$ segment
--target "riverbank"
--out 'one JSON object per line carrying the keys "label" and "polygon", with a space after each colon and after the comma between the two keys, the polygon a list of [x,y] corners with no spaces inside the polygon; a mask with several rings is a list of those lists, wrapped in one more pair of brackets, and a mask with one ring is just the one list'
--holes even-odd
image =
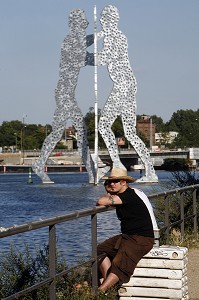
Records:
{"label": "riverbank", "polygon": [[[49,165],[45,167],[45,171],[49,173],[56,172],[86,172],[84,165]],[[0,173],[27,173],[32,169],[32,165],[0,165]]]}

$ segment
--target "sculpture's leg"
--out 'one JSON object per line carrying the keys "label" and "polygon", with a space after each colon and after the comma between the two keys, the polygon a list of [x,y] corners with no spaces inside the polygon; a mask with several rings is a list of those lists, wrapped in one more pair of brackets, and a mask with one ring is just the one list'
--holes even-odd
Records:
{"label": "sculpture's leg", "polygon": [[56,109],[54,116],[52,127],[52,131],[46,138],[42,146],[41,153],[39,159],[33,164],[32,168],[35,173],[40,177],[43,183],[53,183],[48,176],[45,171],[45,165],[47,161],[48,158],[54,149],[56,145],[60,140],[64,131],[66,122],[66,118],[63,114],[64,109],[62,109],[62,114],[60,114],[60,110]]}
{"label": "sculpture's leg", "polygon": [[145,167],[145,176],[135,181],[138,182],[158,182],[158,178],[155,172],[153,165],[151,161],[150,154],[143,141],[137,136],[135,122],[136,124],[136,117],[131,114],[123,114],[122,117],[124,130],[125,136],[137,153],[142,161]]}
{"label": "sculpture's leg", "polygon": [[[97,160],[98,164],[97,179],[99,180],[110,170],[110,166],[108,166],[104,163],[103,162],[100,158],[99,155]],[[93,154],[92,152],[91,157],[94,163],[95,161],[96,163],[96,156],[94,152]]]}
{"label": "sculpture's leg", "polygon": [[114,102],[116,95],[115,97],[115,92],[114,89],[106,103],[102,113],[100,117],[99,124],[99,131],[105,143],[112,161],[113,163],[113,168],[119,168],[126,169],[124,165],[122,163],[119,157],[119,153],[118,148],[116,141],[115,136],[111,128],[115,120],[120,113],[119,109],[120,109],[118,104]]}
{"label": "sculpture's leg", "polygon": [[95,170],[93,161],[90,154],[87,137],[87,131],[86,126],[84,121],[83,116],[80,109],[76,106],[74,109],[72,114],[73,124],[77,132],[77,144],[79,156],[82,158],[83,163],[85,166],[88,173],[89,179],[89,183],[94,183],[95,174]]}

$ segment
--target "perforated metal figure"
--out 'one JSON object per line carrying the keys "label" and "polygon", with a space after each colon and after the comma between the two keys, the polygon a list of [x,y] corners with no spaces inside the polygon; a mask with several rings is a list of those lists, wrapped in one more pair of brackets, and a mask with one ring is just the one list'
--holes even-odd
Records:
{"label": "perforated metal figure", "polygon": [[87,170],[89,177],[89,182],[94,183],[94,165],[90,155],[87,138],[87,132],[82,113],[75,99],[75,89],[77,84],[80,68],[85,66],[90,59],[92,60],[93,56],[90,57],[89,53],[86,51],[86,47],[90,46],[93,42],[93,35],[86,36],[86,30],[88,23],[84,11],[77,9],[71,11],[69,15],[69,22],[70,34],[67,35],[62,44],[61,49],[61,54],[59,75],[59,79],[55,90],[56,108],[54,114],[52,125],[52,131],[46,138],[43,144],[40,157],[33,166],[33,170],[41,179],[45,183],[50,183],[52,182],[49,177],[44,171],[45,164],[50,154],[60,140],[66,127],[67,120],[71,119],[77,132],[77,145],[79,154]]}
{"label": "perforated metal figure", "polygon": [[109,5],[102,10],[100,21],[103,30],[97,35],[104,37],[102,50],[98,52],[97,59],[99,65],[107,65],[110,77],[113,82],[113,88],[103,109],[99,122],[99,130],[105,142],[113,163],[113,168],[121,168],[125,169],[124,165],[121,163],[116,142],[115,136],[111,128],[115,120],[119,116],[121,116],[123,124],[124,132],[125,136],[137,153],[145,166],[145,176],[139,179],[140,182],[157,182],[158,180],[157,176],[155,173],[150,157],[150,155],[143,141],[136,135],[136,98],[137,84],[129,61],[128,52],[128,44],[126,36],[118,29],[119,14],[116,7]]}

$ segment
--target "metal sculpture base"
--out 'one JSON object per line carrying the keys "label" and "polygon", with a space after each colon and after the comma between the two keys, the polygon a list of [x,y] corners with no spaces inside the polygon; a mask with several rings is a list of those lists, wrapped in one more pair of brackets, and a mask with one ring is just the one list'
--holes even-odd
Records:
{"label": "metal sculpture base", "polygon": [[150,177],[144,176],[139,179],[136,180],[135,183],[158,183],[158,179],[157,175]]}

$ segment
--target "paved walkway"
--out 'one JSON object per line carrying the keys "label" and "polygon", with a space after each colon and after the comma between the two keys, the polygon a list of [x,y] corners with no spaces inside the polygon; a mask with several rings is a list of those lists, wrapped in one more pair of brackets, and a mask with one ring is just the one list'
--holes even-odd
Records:
{"label": "paved walkway", "polygon": [[190,249],[188,253],[188,288],[190,300],[199,300],[199,249]]}

